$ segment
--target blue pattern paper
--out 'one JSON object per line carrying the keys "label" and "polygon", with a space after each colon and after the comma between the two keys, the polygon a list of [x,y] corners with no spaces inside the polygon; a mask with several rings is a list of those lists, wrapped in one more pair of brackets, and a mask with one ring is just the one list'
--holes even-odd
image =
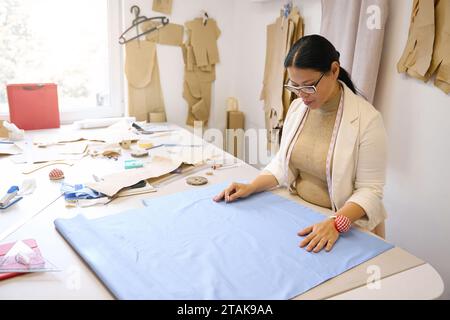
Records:
{"label": "blue pattern paper", "polygon": [[181,299],[185,300],[202,299],[232,300],[253,299],[290,299],[392,248],[392,245],[365,233],[355,230],[341,236],[331,252],[310,253],[298,247],[302,239],[296,233],[306,227],[323,220],[324,216],[285,198],[266,192],[232,203],[216,203],[211,199],[229,184],[221,184],[144,201],[147,207],[89,221],[81,215],[67,221],[60,219],[55,221],[56,228],[80,255],[115,296],[120,299]]}

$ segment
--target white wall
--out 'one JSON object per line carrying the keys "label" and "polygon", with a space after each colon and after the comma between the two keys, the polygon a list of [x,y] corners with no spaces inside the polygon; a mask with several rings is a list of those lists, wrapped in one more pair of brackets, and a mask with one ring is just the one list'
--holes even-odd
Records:
{"label": "white wall", "polygon": [[[234,26],[233,21],[234,5],[234,1],[214,0],[178,0],[174,2],[172,14],[168,17],[171,23],[184,25],[184,23],[200,16],[200,10],[205,9],[211,18],[217,19],[219,28],[223,31],[218,43],[220,53],[221,63],[216,66],[217,78],[213,95],[212,112],[211,116],[210,127],[225,128],[225,102],[231,91],[232,67],[234,64],[233,46]],[[161,81],[165,102],[168,121],[183,126],[185,125],[187,117],[187,104],[182,96],[183,89],[184,67],[181,48],[172,46],[168,46],[158,45],[158,55],[161,74]],[[138,5],[141,9],[141,14],[149,17],[165,15],[160,13],[152,11],[152,0],[123,0],[123,6],[124,18],[123,25],[127,27],[131,25],[134,15],[129,12],[132,5]]]}
{"label": "white wall", "polygon": [[389,138],[389,159],[385,192],[385,204],[388,210],[387,239],[432,264],[443,277],[446,287],[444,297],[450,300],[450,139],[450,97],[431,84],[424,83],[396,72],[396,65],[402,54],[407,39],[412,0],[390,1],[390,15],[388,22],[384,49],[374,104],[382,112]]}

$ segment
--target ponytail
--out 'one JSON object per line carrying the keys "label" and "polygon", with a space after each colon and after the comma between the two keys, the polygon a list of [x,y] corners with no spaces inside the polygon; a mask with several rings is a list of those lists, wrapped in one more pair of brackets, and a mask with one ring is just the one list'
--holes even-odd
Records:
{"label": "ponytail", "polygon": [[342,67],[340,67],[340,71],[338,76],[338,80],[340,80],[345,83],[348,88],[355,94],[357,94],[358,93],[356,88],[351,79],[347,71]]}

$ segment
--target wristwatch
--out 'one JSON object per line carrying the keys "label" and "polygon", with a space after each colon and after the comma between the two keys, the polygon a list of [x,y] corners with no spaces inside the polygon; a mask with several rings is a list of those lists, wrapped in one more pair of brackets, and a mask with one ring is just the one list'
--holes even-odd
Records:
{"label": "wristwatch", "polygon": [[343,215],[334,215],[329,218],[335,219],[334,220],[334,225],[336,229],[339,233],[345,233],[349,231],[351,227],[351,220],[347,217]]}

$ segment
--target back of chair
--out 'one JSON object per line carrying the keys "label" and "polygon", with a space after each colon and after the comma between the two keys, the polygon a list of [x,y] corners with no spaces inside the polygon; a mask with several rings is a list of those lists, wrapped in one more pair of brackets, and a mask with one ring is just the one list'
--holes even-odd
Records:
{"label": "back of chair", "polygon": [[385,221],[383,221],[373,230],[371,231],[374,233],[378,236],[384,239],[385,239],[386,236],[385,231]]}

